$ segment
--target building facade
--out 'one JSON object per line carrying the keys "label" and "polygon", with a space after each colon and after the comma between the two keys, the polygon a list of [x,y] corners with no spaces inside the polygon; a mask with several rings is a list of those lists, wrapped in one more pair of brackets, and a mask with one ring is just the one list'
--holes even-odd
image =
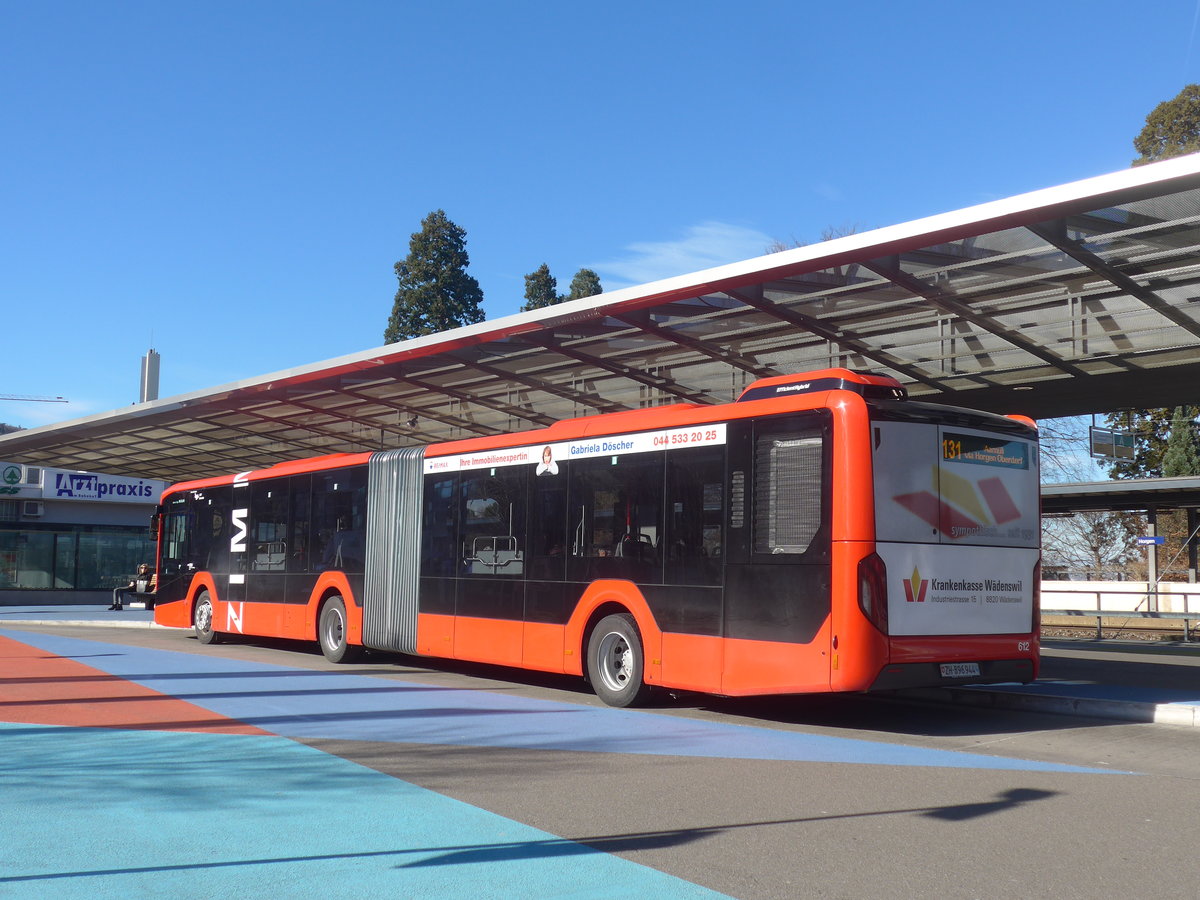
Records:
{"label": "building facade", "polygon": [[154,562],[155,544],[149,528],[151,516],[167,483],[163,481],[0,462],[0,605],[109,602],[112,588],[126,584],[140,562]]}

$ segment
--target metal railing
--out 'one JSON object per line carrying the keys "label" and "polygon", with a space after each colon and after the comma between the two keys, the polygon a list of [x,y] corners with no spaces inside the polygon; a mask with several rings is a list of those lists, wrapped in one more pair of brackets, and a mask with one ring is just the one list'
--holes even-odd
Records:
{"label": "metal railing", "polygon": [[[1181,621],[1183,625],[1183,638],[1185,642],[1191,640],[1193,630],[1192,621],[1200,621],[1200,609],[1190,611],[1189,604],[1200,599],[1200,585],[1180,585],[1184,590],[1117,590],[1107,587],[1079,590],[1056,591],[1047,585],[1054,583],[1043,582],[1042,589],[1043,596],[1050,593],[1075,597],[1095,597],[1095,608],[1083,607],[1057,608],[1041,607],[1042,616],[1053,616],[1095,618],[1096,622],[1096,638],[1102,638],[1102,624],[1104,619],[1152,619]],[[1104,597],[1113,595],[1141,598],[1133,608],[1107,609],[1103,607]],[[1149,607],[1159,607],[1163,598],[1169,602],[1182,600],[1184,610],[1163,610]]]}

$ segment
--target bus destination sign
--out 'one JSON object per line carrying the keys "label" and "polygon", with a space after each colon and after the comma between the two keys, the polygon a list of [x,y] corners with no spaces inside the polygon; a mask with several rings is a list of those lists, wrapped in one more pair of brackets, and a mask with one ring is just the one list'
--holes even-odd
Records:
{"label": "bus destination sign", "polygon": [[1029,469],[1029,446],[1023,442],[949,432],[942,432],[942,461],[1017,469]]}

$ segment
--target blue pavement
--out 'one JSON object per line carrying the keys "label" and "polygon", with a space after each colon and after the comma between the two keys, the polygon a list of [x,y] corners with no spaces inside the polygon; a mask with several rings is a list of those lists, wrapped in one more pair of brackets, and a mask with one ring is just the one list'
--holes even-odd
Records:
{"label": "blue pavement", "polygon": [[[603,852],[612,837],[597,836],[592,847],[510,820],[299,743],[295,739],[339,739],[404,744],[777,760],[847,764],[1072,773],[1079,777],[1112,776],[1113,771],[706,721],[651,712],[619,710],[318,669],[297,668],[103,642],[103,627],[89,640],[18,629],[15,618],[5,621],[0,636],[269,732],[264,735],[145,730],[187,728],[190,722],[122,723],[120,703],[108,705],[112,728],[0,723],[0,897],[363,897],[701,897],[717,895],[697,885]],[[51,677],[38,684],[46,699],[16,700],[13,710],[64,702]],[[77,609],[57,621],[87,621]],[[120,613],[106,613],[98,621],[113,622]]]}
{"label": "blue pavement", "polygon": [[4,752],[0,780],[0,895],[7,898],[194,897],[217,898],[272,897],[630,897],[700,898],[722,896],[701,887],[454,800],[297,743],[271,737],[86,729],[65,729],[46,726],[0,725]]}
{"label": "blue pavement", "polygon": [[702,757],[1057,772],[1108,772],[1073,766],[706,721],[634,710],[623,710],[536,699],[484,691],[437,687],[419,683],[150,649],[5,629],[0,634],[63,657],[84,659],[88,665],[235,720],[290,738],[319,738],[400,743]]}
{"label": "blue pavement", "polygon": [[[1170,685],[1166,676],[1161,685],[1132,687],[1119,684],[1046,679],[1031,685],[1000,685],[907,690],[902,695],[920,700],[1114,719],[1119,720],[1200,727],[1200,687],[1181,688]],[[50,623],[95,626],[153,626],[153,611],[127,607],[121,611],[107,611],[103,606],[34,606],[12,607],[0,606],[0,627]],[[1103,649],[1115,652],[1122,648],[1115,640]],[[1148,648],[1142,644],[1137,649],[1144,654]]]}
{"label": "blue pavement", "polygon": [[91,605],[17,606],[0,606],[0,627],[9,623],[32,624],[61,624],[103,626],[153,625],[154,612],[144,608],[144,603],[136,606],[127,605],[120,611],[109,611],[106,606]]}

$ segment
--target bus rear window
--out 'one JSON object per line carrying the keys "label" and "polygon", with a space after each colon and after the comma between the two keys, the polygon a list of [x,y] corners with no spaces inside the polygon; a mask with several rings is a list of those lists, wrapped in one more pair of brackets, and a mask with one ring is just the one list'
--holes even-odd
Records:
{"label": "bus rear window", "polygon": [[877,540],[913,543],[947,543],[1036,548],[1039,542],[1039,492],[1036,442],[1005,434],[925,422],[877,421],[872,423]]}

